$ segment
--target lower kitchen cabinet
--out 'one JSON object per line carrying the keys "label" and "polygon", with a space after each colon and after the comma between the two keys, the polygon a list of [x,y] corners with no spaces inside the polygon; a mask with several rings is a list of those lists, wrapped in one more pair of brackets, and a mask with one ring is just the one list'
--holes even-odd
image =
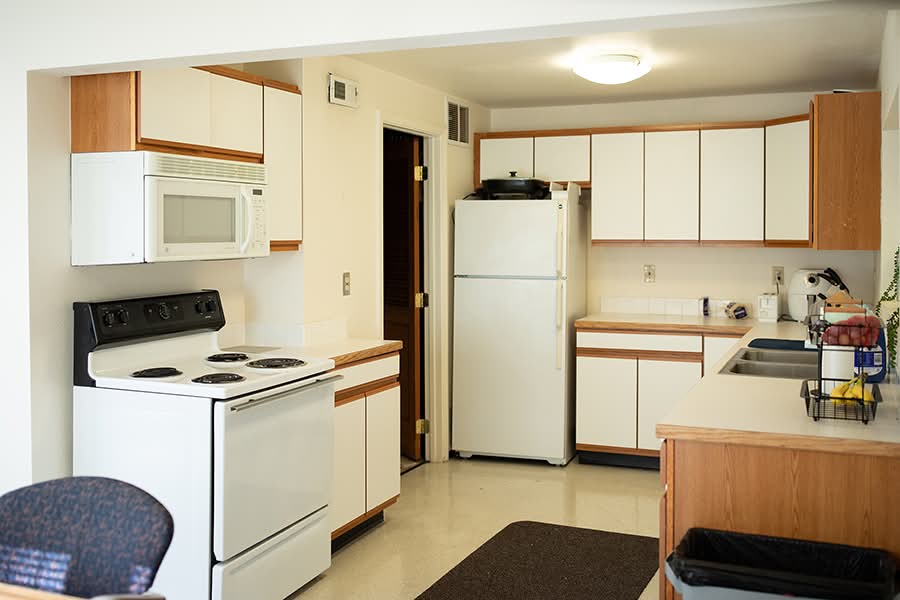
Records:
{"label": "lower kitchen cabinet", "polygon": [[703,361],[704,371],[704,376],[714,372],[714,368],[718,365],[719,361],[737,344],[740,339],[738,336],[732,337],[704,336]]}
{"label": "lower kitchen cabinet", "polygon": [[637,448],[647,450],[659,450],[661,441],[656,435],[656,425],[676,402],[680,399],[702,378],[702,362],[675,362],[656,360],[638,360]]}
{"label": "lower kitchen cabinet", "polygon": [[400,454],[400,384],[396,383],[381,391],[366,395],[366,494],[366,511],[372,510],[398,495],[400,490],[400,470],[397,464]]}
{"label": "lower kitchen cabinet", "polygon": [[636,444],[636,430],[634,425],[637,417],[636,407],[637,389],[637,360],[632,358],[610,358],[579,355],[576,359],[576,444],[593,445],[622,448],[634,448]]}
{"label": "lower kitchen cabinet", "polygon": [[334,467],[331,502],[329,508],[332,539],[340,536],[383,510],[398,498],[400,490],[400,417],[399,355],[395,352],[380,358],[360,360],[337,368],[336,372],[343,375],[335,395],[334,432]]}
{"label": "lower kitchen cabinet", "polygon": [[332,495],[329,511],[332,532],[366,512],[366,401],[365,396],[358,399],[335,407],[334,415],[334,461]]}

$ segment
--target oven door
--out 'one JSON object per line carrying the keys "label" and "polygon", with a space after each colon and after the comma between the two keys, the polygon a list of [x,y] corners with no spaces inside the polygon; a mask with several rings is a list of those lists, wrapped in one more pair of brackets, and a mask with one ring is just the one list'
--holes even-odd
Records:
{"label": "oven door", "polygon": [[246,186],[235,183],[148,176],[145,179],[145,262],[224,259],[241,258],[248,254],[253,236],[258,233],[254,223],[258,211],[254,207]]}
{"label": "oven door", "polygon": [[334,385],[342,376],[325,374],[233,400],[214,404],[213,457],[213,551],[217,561],[224,561],[272,536],[327,505],[332,483]]}

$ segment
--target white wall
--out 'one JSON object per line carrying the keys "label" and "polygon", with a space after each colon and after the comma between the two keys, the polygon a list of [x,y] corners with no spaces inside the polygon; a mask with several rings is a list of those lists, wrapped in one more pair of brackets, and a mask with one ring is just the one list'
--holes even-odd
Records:
{"label": "white wall", "polygon": [[[381,272],[381,203],[379,150],[383,141],[378,119],[425,131],[446,132],[445,93],[346,57],[304,59],[303,73],[304,115],[304,312],[307,323],[346,319],[350,335],[380,338]],[[446,165],[445,188],[440,195],[441,210],[448,210],[446,199],[471,190],[473,160],[471,148],[445,144]],[[355,109],[329,104],[327,100],[327,77],[330,72],[355,80],[360,84],[360,107]],[[351,272],[351,296],[342,296],[341,278],[344,271]],[[471,104],[474,122],[487,124],[487,110]]]}
{"label": "white wall", "polygon": [[209,288],[221,290],[228,323],[223,335],[226,342],[241,343],[243,336],[243,266],[241,261],[97,267],[70,267],[69,132],[69,79],[33,73],[29,77],[28,148],[29,180],[29,252],[31,333],[30,360],[34,368],[30,374],[31,395],[31,456],[30,479],[42,480],[71,474],[71,415],[72,391],[73,301],[107,299]]}
{"label": "white wall", "polygon": [[[875,299],[875,252],[820,252],[812,250],[760,248],[756,249],[591,247],[588,261],[588,305],[591,312],[600,311],[600,296],[634,296],[688,298],[705,296],[746,302],[753,306],[759,293],[770,290],[770,266],[784,266],[787,281],[795,269],[810,266],[832,266],[845,278],[853,292],[870,301]],[[766,94],[600,104],[580,106],[498,109],[491,110],[491,130],[496,130],[567,128],[722,121],[759,120],[808,112],[808,103],[815,92]],[[643,284],[641,267],[645,264],[656,264],[657,280],[655,284]]]}
{"label": "white wall", "polygon": [[492,109],[491,114],[491,131],[595,127],[749,120],[760,120],[808,112],[808,103],[815,91],[772,94],[762,94],[659,100],[548,107]]}

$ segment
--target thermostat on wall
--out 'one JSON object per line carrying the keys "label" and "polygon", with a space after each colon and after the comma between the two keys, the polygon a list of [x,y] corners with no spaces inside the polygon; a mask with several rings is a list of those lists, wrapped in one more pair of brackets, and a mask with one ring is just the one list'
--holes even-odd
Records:
{"label": "thermostat on wall", "polygon": [[337,76],[329,72],[328,99],[330,103],[351,107],[354,108],[358,107],[358,103],[359,87],[357,82],[349,79]]}

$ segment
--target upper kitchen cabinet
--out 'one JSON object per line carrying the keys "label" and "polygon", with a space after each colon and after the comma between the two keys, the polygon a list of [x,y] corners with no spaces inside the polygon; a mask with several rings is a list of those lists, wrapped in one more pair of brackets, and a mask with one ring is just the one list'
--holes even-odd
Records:
{"label": "upper kitchen cabinet", "polygon": [[592,136],[591,168],[592,192],[591,228],[593,241],[612,242],[626,240],[644,240],[644,132],[634,133],[620,133],[596,134]]}
{"label": "upper kitchen cabinet", "polygon": [[261,78],[223,67],[203,67],[79,76],[71,79],[72,152],[89,152],[147,150],[262,163],[262,111],[263,95]]}
{"label": "upper kitchen cabinet", "polygon": [[810,135],[808,115],[773,121],[765,128],[765,243],[770,246],[808,246],[810,234],[810,176]]}
{"label": "upper kitchen cabinet", "polygon": [[644,142],[644,169],[645,173],[644,190],[644,236],[646,240],[676,240],[695,241],[699,239],[699,188],[700,134],[698,130],[678,131],[646,132]]}
{"label": "upper kitchen cabinet", "polygon": [[263,153],[263,87],[257,84],[225,76],[210,75],[210,146],[253,153]]}
{"label": "upper kitchen cabinet", "polygon": [[734,129],[706,129],[701,132],[700,157],[700,242],[762,242],[764,234],[764,129],[760,127]]}
{"label": "upper kitchen cabinet", "polygon": [[569,136],[543,136],[534,138],[534,177],[546,181],[563,183],[571,181],[578,182],[584,185],[589,185],[591,174],[590,158],[591,154],[591,141],[589,135],[573,135]]}
{"label": "upper kitchen cabinet", "polygon": [[476,139],[476,143],[480,141],[479,176],[480,180],[506,178],[514,171],[518,177],[534,177],[534,137],[511,137],[509,138],[492,138]]}
{"label": "upper kitchen cabinet", "polygon": [[270,237],[273,249],[297,249],[302,238],[302,97],[299,92],[265,86],[263,90],[265,111],[264,126],[264,154],[267,176],[267,195]]}
{"label": "upper kitchen cabinet", "polygon": [[874,250],[880,249],[881,157],[881,105],[880,92],[865,92],[816,95],[811,107],[813,134],[813,244],[817,249]]}
{"label": "upper kitchen cabinet", "polygon": [[138,113],[139,119],[138,136],[143,141],[151,140],[159,143],[176,142],[193,145],[209,146],[211,137],[210,104],[210,73],[192,68],[162,69],[138,73],[140,97]]}

